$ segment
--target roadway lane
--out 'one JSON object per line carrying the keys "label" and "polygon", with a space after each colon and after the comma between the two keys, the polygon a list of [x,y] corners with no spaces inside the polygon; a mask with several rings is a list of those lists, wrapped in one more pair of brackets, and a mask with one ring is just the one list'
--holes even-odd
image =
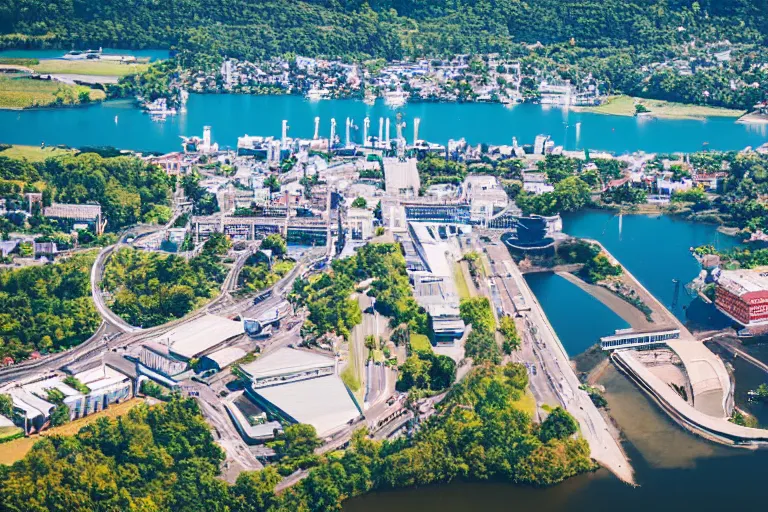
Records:
{"label": "roadway lane", "polygon": [[[604,417],[600,413],[585,391],[580,389],[580,383],[570,364],[568,356],[560,341],[517,266],[513,261],[506,248],[500,245],[487,245],[488,254],[492,262],[494,273],[510,280],[507,289],[512,286],[519,292],[521,303],[525,303],[523,336],[536,358],[526,362],[540,364],[541,373],[545,375],[548,384],[561,404],[579,422],[581,434],[589,443],[592,457],[624,481],[634,483],[634,476],[631,466],[617,440],[613,437]],[[511,309],[506,314],[513,314],[516,309]],[[535,387],[540,390],[540,383]]]}

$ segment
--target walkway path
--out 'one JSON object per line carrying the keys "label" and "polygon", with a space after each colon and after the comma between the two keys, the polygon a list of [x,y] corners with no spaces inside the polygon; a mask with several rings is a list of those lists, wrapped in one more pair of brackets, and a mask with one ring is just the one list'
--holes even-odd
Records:
{"label": "walkway path", "polygon": [[[589,444],[592,458],[625,482],[634,483],[634,476],[632,468],[618,441],[614,438],[605,419],[584,390],[580,389],[580,383],[572,367],[567,353],[519,269],[503,245],[487,246],[488,255],[493,262],[492,266],[495,275],[511,277],[499,277],[502,281],[511,281],[502,285],[507,289],[514,287],[519,293],[522,301],[530,310],[524,313],[525,321],[528,328],[523,331],[524,338],[531,338],[543,374],[545,374],[559,401],[572,416],[579,422],[581,435]],[[504,312],[514,316],[516,310]],[[506,310],[508,302],[504,301]]]}

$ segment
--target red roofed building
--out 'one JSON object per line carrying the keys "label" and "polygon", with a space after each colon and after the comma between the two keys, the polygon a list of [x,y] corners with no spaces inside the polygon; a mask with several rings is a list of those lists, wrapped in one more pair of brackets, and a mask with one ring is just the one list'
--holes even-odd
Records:
{"label": "red roofed building", "polygon": [[751,326],[768,324],[768,273],[751,270],[729,270],[718,273],[715,300],[717,308],[738,323],[745,326]]}

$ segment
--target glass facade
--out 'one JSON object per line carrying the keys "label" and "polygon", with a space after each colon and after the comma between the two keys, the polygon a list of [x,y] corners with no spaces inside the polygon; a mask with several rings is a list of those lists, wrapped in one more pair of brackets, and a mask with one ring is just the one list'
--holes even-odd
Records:
{"label": "glass facade", "polygon": [[601,348],[604,350],[612,350],[627,347],[631,347],[647,345],[655,345],[662,344],[666,341],[672,339],[679,339],[680,335],[680,330],[666,331],[651,333],[630,333],[620,336],[614,336],[606,337],[601,339]]}

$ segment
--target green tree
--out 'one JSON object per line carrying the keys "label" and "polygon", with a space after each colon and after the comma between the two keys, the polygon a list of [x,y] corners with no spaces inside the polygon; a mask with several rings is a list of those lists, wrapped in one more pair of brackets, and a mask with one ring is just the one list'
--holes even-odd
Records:
{"label": "green tree", "polygon": [[232,512],[261,512],[271,510],[276,507],[280,502],[279,498],[275,493],[275,487],[282,479],[274,467],[268,466],[264,470],[244,472],[239,475],[234,486],[231,490],[232,500]]}
{"label": "green tree", "polygon": [[520,338],[513,318],[508,316],[503,316],[499,322],[499,331],[504,338],[503,347],[505,353],[508,354],[520,348]]}
{"label": "green tree", "polygon": [[363,209],[367,207],[367,202],[365,198],[361,197],[357,197],[351,204],[352,209],[353,208],[359,208]]}
{"label": "green tree", "polygon": [[285,239],[279,234],[271,234],[266,237],[261,243],[260,250],[271,250],[273,255],[277,257],[281,257],[287,253],[287,245]]}
{"label": "green tree", "polygon": [[270,445],[275,451],[279,458],[298,459],[312,455],[315,449],[322,444],[318,437],[314,426],[306,424],[292,424],[285,428],[283,433],[278,436]]}
{"label": "green tree", "polygon": [[578,425],[572,416],[566,411],[560,407],[555,407],[550,413],[540,427],[539,432],[539,438],[545,443],[553,439],[562,440],[574,435],[578,430]]}

